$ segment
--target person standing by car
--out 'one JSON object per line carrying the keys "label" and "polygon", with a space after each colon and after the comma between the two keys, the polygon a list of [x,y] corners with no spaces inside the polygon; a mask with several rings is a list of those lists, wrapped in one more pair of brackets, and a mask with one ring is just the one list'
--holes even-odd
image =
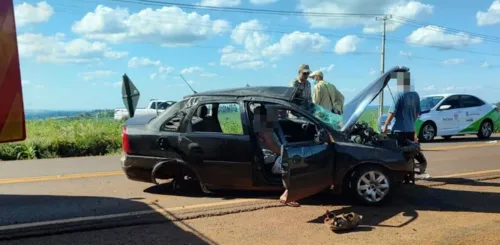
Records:
{"label": "person standing by car", "polygon": [[388,116],[382,129],[382,133],[387,133],[388,127],[393,118],[395,122],[392,128],[392,132],[397,136],[399,142],[405,142],[405,140],[415,141],[415,123],[421,111],[420,104],[420,98],[418,93],[414,91],[411,91],[410,83],[410,79],[405,79],[401,80],[398,80],[398,93],[393,104],[389,110]]}
{"label": "person standing by car", "polygon": [[323,80],[323,73],[319,70],[314,71],[309,77],[315,79],[315,84],[313,89],[312,100],[314,104],[319,105],[331,112],[339,115],[343,115],[344,96],[334,85]]}
{"label": "person standing by car", "polygon": [[298,75],[289,85],[290,87],[294,87],[298,88],[298,90],[295,97],[301,99],[301,101],[297,101],[302,108],[309,111],[309,107],[312,102],[311,87],[310,83],[308,80],[308,78],[310,74],[310,70],[309,65],[305,64],[301,64],[298,71]]}

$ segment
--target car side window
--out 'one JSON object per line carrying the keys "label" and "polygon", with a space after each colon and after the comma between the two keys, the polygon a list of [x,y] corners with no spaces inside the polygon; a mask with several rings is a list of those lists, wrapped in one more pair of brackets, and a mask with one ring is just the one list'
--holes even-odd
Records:
{"label": "car side window", "polygon": [[462,107],[464,108],[475,107],[482,106],[484,103],[476,97],[469,95],[462,95],[461,97]]}
{"label": "car side window", "polygon": [[[238,103],[212,103],[208,104],[203,104],[198,107],[195,112],[191,120],[191,132],[211,132],[227,134],[234,134],[241,135],[243,134],[243,130],[240,111],[240,107]],[[214,114],[217,114],[216,118]]]}
{"label": "car side window", "polygon": [[161,128],[161,131],[174,132],[178,132],[179,129],[182,122],[183,117],[184,119],[185,114],[183,111],[179,111],[172,117],[171,118],[166,120],[166,121]]}
{"label": "car side window", "polygon": [[460,107],[460,103],[458,94],[453,96],[451,96],[444,101],[443,102],[441,105],[449,105],[451,106],[450,109],[456,109]]}

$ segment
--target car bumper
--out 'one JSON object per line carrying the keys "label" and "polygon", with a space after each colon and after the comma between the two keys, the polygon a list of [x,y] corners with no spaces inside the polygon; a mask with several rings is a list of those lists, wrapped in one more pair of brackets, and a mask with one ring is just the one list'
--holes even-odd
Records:
{"label": "car bumper", "polygon": [[121,167],[125,174],[128,179],[135,181],[145,182],[149,183],[153,183],[152,178],[152,171],[156,163],[156,161],[153,162],[142,159],[142,158],[126,155],[122,155],[121,160]]}

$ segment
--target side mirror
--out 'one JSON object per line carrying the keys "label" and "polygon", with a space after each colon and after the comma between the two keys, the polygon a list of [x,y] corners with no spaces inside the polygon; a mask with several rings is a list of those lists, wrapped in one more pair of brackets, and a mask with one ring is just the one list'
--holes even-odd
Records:
{"label": "side mirror", "polygon": [[451,105],[443,105],[439,106],[438,110],[447,110],[451,108]]}

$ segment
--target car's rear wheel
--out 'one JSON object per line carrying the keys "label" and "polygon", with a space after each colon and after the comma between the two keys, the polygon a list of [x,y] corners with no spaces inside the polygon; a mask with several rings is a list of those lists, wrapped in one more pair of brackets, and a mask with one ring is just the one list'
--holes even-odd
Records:
{"label": "car's rear wheel", "polygon": [[478,138],[483,139],[488,139],[491,135],[493,131],[493,126],[491,122],[487,120],[486,120],[482,122],[478,131]]}
{"label": "car's rear wheel", "polygon": [[391,178],[387,172],[380,167],[373,165],[365,165],[356,170],[350,181],[350,186],[351,194],[359,201],[363,204],[368,205],[377,205],[386,202],[390,197],[393,188]]}
{"label": "car's rear wheel", "polygon": [[436,132],[437,130],[435,126],[432,122],[425,122],[422,126],[419,133],[419,141],[424,142],[428,142],[433,140],[436,135]]}

